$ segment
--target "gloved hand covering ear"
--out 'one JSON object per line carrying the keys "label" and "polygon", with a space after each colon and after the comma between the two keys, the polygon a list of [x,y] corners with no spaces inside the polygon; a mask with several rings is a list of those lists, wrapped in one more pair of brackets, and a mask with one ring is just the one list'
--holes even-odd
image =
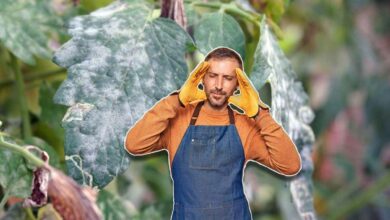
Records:
{"label": "gloved hand covering ear", "polygon": [[198,88],[198,86],[203,77],[208,70],[210,66],[209,62],[205,61],[204,61],[199,64],[198,65],[190,75],[179,91],[179,99],[181,103],[181,104],[185,106],[194,101],[207,99],[206,95],[204,91],[204,88]]}
{"label": "gloved hand covering ear", "polygon": [[239,86],[239,94],[234,94],[228,98],[228,102],[230,107],[235,110],[242,114],[245,114],[250,117],[255,117],[258,113],[260,107],[265,109],[269,109],[270,107],[264,103],[262,101],[257,91],[252,84],[246,75],[240,68],[236,68],[235,70]]}

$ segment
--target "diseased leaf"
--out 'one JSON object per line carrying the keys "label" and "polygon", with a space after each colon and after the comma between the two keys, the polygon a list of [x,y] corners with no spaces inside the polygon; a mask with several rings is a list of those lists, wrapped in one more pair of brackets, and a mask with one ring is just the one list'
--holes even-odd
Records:
{"label": "diseased leaf", "polygon": [[51,55],[48,47],[49,37],[49,33],[52,29],[51,26],[61,27],[61,20],[59,16],[56,16],[51,7],[52,1],[46,0],[27,0],[23,1],[5,0],[0,1],[0,42],[20,59],[29,64],[34,64],[35,62],[33,55],[49,59]]}
{"label": "diseased leaf", "polygon": [[255,52],[254,57],[254,61],[252,69],[250,76],[250,79],[253,83],[257,90],[259,90],[264,86],[271,74],[273,74],[277,65],[279,65],[279,57],[283,55],[280,50],[274,49],[279,47],[276,41],[268,27],[266,27],[263,20],[261,27],[261,34]]}
{"label": "diseased leaf", "polygon": [[[9,196],[28,197],[31,191],[32,172],[28,168],[26,162],[23,157],[16,153],[2,148],[0,151],[0,184]],[[5,142],[12,143],[16,142],[7,136],[2,136]]]}
{"label": "diseased leaf", "polygon": [[[48,199],[48,195],[47,191],[48,187],[48,183],[50,178],[50,174],[49,170],[43,167],[36,167],[33,171],[33,176],[31,194],[29,197],[24,200],[23,205],[26,207],[39,207],[44,205],[47,204]],[[47,153],[47,152],[41,150],[35,146],[31,145],[29,146],[28,147],[28,151],[31,152],[35,152],[36,155],[37,153],[38,158],[42,159],[42,161],[46,162],[50,159],[48,154]]]}
{"label": "diseased leaf", "polygon": [[87,186],[82,187],[76,183],[73,179],[61,172],[61,171],[49,166],[45,166],[44,169],[50,173],[50,178],[47,187],[47,194],[50,199],[54,209],[65,219],[76,219],[91,220],[102,219],[102,214],[99,208],[96,203],[97,197],[97,190]]}
{"label": "diseased leaf", "polygon": [[205,54],[207,53],[216,47],[223,46],[231,48],[235,50],[245,59],[245,37],[243,32],[240,26],[236,20],[231,16],[225,13],[216,12],[214,13],[210,13],[205,15],[198,24],[195,29],[194,37],[199,51]]}
{"label": "diseased leaf", "polygon": [[299,218],[306,219],[304,218],[315,219],[316,215],[313,204],[311,175],[313,170],[313,164],[311,156],[312,149],[315,139],[313,131],[309,125],[314,118],[314,114],[308,103],[308,97],[301,83],[295,80],[297,77],[290,63],[277,43],[268,26],[264,17],[261,26],[261,37],[255,55],[255,65],[251,77],[255,85],[259,90],[268,78],[270,82],[272,94],[272,114],[276,121],[280,123],[293,141],[297,147],[302,159],[302,169],[300,173],[289,181],[289,187],[297,212],[300,216],[291,216],[295,219]]}
{"label": "diseased leaf", "polygon": [[186,45],[193,43],[188,34],[172,20],[161,18],[152,19],[150,15],[153,9],[143,1],[116,2],[89,15],[76,17],[69,23],[69,32],[72,37],[55,55],[54,62],[61,66],[68,68],[68,77],[59,88],[54,98],[56,103],[70,106],[62,121],[65,129],[65,152],[69,174],[80,183],[102,187],[109,183],[115,176],[127,169],[129,162],[129,155],[124,149],[124,138],[128,129],[156,102],[174,90],[178,89],[186,79],[187,73],[187,67],[184,57]]}

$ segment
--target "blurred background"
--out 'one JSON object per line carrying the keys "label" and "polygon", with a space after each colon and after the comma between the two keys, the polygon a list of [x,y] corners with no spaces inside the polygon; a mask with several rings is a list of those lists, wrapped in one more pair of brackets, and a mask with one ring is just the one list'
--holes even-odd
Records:
{"label": "blurred background", "polygon": [[[390,219],[390,117],[390,2],[382,0],[275,0],[275,5],[265,0],[241,0],[236,3],[249,6],[258,12],[274,13],[275,22],[279,27],[277,35],[279,42],[309,97],[310,107],[315,111],[315,118],[311,125],[316,137],[312,156],[314,164],[313,183],[314,206],[320,219]],[[37,56],[23,54],[23,48],[37,46],[24,39],[18,38],[18,34],[28,32],[31,28],[29,23],[20,24],[4,18],[6,11],[2,11],[10,1],[0,0],[0,47],[0,120],[3,124],[1,131],[17,138],[22,138],[29,135],[44,141],[50,146],[52,153],[58,162],[57,166],[66,171],[64,163],[64,131],[61,125],[61,120],[66,111],[66,107],[54,104],[52,99],[57,88],[67,76],[66,69],[60,68],[51,61],[52,53],[69,39],[64,24],[72,17],[88,13],[112,3],[108,0],[84,0],[76,1],[54,0],[50,2],[56,14],[31,14],[31,24],[44,21],[49,23],[44,31],[49,36],[46,50],[35,49]],[[170,177],[166,151],[143,157],[133,157],[128,170],[113,181],[106,188],[127,210],[141,219],[169,219],[172,208],[172,183]],[[245,177],[246,190],[254,219],[262,220],[275,219],[290,219],[281,210],[282,203],[277,193],[285,187],[282,181],[254,164],[247,165]],[[22,120],[27,117],[31,124],[31,134],[23,134]],[[0,214],[4,214],[14,203],[11,197],[7,202]],[[17,76],[22,76],[22,86]],[[33,37],[42,38],[38,33]],[[18,59],[12,54],[19,54]]]}

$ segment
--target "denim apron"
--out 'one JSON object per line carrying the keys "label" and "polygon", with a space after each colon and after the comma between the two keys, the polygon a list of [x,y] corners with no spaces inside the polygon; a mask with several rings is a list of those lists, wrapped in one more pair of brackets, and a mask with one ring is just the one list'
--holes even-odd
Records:
{"label": "denim apron", "polygon": [[243,148],[238,133],[234,124],[234,116],[232,111],[228,106],[230,124],[226,126],[206,126],[202,125],[194,126],[201,108],[204,102],[199,102],[192,116],[190,124],[186,131],[173,160],[171,169],[174,188],[174,204],[172,216],[171,220],[248,220],[252,219],[248,203],[243,190],[243,168],[245,160]]}

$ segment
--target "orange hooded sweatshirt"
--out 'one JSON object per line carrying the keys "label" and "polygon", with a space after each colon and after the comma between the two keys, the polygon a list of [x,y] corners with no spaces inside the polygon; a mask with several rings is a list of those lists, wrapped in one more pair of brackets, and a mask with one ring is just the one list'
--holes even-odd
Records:
{"label": "orange hooded sweatshirt", "polygon": [[[131,154],[135,156],[140,156],[162,150],[168,151],[170,164],[171,165],[183,137],[190,123],[191,117],[195,109],[196,103],[189,104],[185,107],[181,107],[177,93],[163,98],[148,111],[144,115],[141,119],[137,121],[133,127],[128,130],[125,139],[125,149]],[[301,169],[301,159],[299,154],[295,145],[285,131],[272,117],[268,109],[261,109],[256,120],[245,115],[238,114],[234,110],[235,125],[241,141],[245,155],[245,162],[252,160],[270,169],[279,174],[287,176],[296,175]],[[229,125],[229,118],[227,109],[223,112],[211,110],[203,106],[195,125]]]}

